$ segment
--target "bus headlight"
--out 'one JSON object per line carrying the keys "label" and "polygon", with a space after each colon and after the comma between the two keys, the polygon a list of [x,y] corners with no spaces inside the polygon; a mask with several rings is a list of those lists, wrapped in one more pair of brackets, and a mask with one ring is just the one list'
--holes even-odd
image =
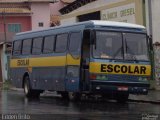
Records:
{"label": "bus headlight", "polygon": [[105,75],[99,75],[91,74],[90,77],[91,80],[108,80],[108,77]]}
{"label": "bus headlight", "polygon": [[149,78],[151,77],[139,77],[139,79],[138,80],[142,82],[146,82],[151,79]]}
{"label": "bus headlight", "polygon": [[108,77],[105,75],[97,75],[97,78],[95,79],[102,80],[108,80]]}

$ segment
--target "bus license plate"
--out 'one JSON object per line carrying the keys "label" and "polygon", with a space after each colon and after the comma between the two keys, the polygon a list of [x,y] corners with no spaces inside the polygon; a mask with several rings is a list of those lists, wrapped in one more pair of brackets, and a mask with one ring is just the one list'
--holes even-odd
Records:
{"label": "bus license plate", "polygon": [[124,86],[119,86],[118,89],[118,91],[128,91],[128,87]]}

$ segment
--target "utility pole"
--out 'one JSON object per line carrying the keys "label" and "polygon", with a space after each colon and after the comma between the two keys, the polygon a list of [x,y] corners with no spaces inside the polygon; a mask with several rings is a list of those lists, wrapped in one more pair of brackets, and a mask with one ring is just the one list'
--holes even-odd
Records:
{"label": "utility pole", "polygon": [[5,7],[2,13],[3,18],[4,30],[4,41],[6,44],[7,40],[6,27],[6,18]]}
{"label": "utility pole", "polygon": [[146,25],[148,33],[148,35],[152,35],[152,4],[151,0],[145,0],[146,16]]}

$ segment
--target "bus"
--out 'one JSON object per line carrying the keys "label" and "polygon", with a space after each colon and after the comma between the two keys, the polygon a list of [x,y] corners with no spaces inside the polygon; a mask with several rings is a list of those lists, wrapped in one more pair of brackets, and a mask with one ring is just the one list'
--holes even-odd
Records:
{"label": "bus", "polygon": [[63,97],[77,100],[84,96],[91,96],[98,95],[102,97],[114,99],[121,102],[127,101],[129,94],[147,95],[150,86],[149,81],[151,79],[151,75],[150,48],[151,42],[148,38],[146,29],[143,26],[134,24],[127,23],[96,20],[98,21],[89,21],[77,23],[70,25],[66,25],[35,31],[24,32],[16,34],[13,41],[12,56],[10,61],[11,75],[11,82],[18,88],[23,88],[24,90],[25,96],[29,98],[35,96],[39,97],[42,92],[46,90],[49,91],[55,91]]}

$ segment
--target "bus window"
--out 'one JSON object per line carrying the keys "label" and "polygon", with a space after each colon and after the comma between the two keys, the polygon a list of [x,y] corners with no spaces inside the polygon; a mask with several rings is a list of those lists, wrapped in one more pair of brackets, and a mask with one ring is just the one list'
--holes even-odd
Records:
{"label": "bus window", "polygon": [[93,52],[93,56],[96,58],[101,58],[116,59],[123,59],[123,54],[122,49],[123,51],[122,38],[122,34],[118,32],[108,32],[100,31],[96,31],[96,47],[94,47]]}
{"label": "bus window", "polygon": [[49,53],[53,52],[54,48],[55,36],[46,36],[44,40],[44,42],[43,53],[46,53],[44,54]]}
{"label": "bus window", "polygon": [[32,53],[33,54],[40,54],[41,52],[42,46],[42,42],[43,38],[42,37],[40,38],[34,38],[33,42]]}
{"label": "bus window", "polygon": [[32,39],[25,39],[27,40],[23,40],[22,53],[24,55],[29,55],[31,51],[31,49]]}
{"label": "bus window", "polygon": [[13,50],[13,55],[20,55],[21,53],[21,43],[23,42],[19,41],[15,41],[14,43]]}
{"label": "bus window", "polygon": [[68,34],[59,34],[61,35],[57,35],[56,41],[56,45],[55,52],[65,52],[66,48],[67,48],[67,44]]}
{"label": "bus window", "polygon": [[126,50],[125,55],[125,59],[130,60],[135,60],[133,59],[140,60],[149,60],[148,55],[148,50],[146,46],[147,46],[147,41],[146,43],[147,39],[145,34],[128,33],[124,33],[125,45]]}
{"label": "bus window", "polygon": [[76,33],[71,33],[70,38],[69,51],[70,49],[71,54],[74,52],[79,53],[80,52],[81,42],[81,32],[74,32]]}

